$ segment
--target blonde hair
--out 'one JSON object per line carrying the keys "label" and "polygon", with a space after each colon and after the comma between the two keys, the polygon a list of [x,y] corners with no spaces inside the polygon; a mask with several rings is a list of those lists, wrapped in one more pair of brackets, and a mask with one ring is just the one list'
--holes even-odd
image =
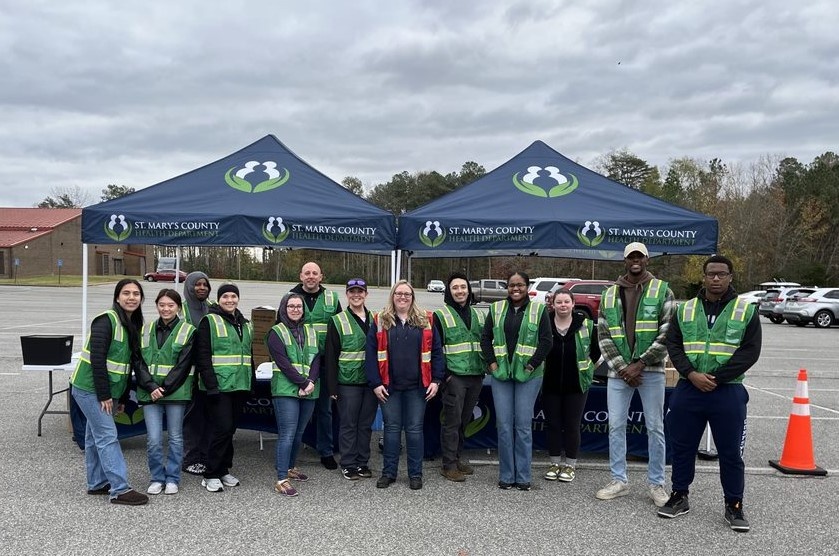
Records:
{"label": "blonde hair", "polygon": [[418,328],[424,328],[428,323],[428,319],[425,311],[416,305],[416,295],[412,286],[407,280],[401,279],[392,287],[384,308],[379,314],[379,322],[382,329],[387,330],[394,326],[396,321],[396,311],[393,302],[393,298],[397,287],[404,284],[410,288],[412,295],[411,304],[408,311],[408,316],[406,324]]}

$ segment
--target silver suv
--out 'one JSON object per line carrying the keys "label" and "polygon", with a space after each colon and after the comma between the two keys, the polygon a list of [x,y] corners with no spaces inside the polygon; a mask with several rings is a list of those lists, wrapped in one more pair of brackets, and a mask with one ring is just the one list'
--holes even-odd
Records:
{"label": "silver suv", "polygon": [[812,322],[816,328],[826,328],[836,323],[839,318],[839,288],[820,288],[809,294],[788,301],[782,315],[786,320],[799,326],[806,326],[807,323]]}
{"label": "silver suv", "polygon": [[773,289],[768,290],[764,297],[760,300],[758,309],[759,315],[767,317],[773,324],[779,324],[784,321],[784,317],[781,311],[782,307],[780,304],[784,303],[788,297],[804,294],[810,294],[818,288],[794,287],[783,287],[785,288]]}

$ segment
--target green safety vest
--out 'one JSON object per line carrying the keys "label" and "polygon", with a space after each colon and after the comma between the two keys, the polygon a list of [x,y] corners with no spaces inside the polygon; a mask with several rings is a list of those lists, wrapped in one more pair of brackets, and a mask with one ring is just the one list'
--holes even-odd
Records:
{"label": "green safety vest", "polygon": [[462,318],[447,305],[435,312],[442,325],[443,333],[443,350],[446,360],[446,366],[451,373],[458,375],[483,375],[485,367],[480,346],[480,341],[483,324],[483,316],[470,307],[471,315],[471,325],[468,330]]}
{"label": "green safety vest", "polygon": [[504,330],[504,322],[508,309],[507,299],[492,303],[491,309],[493,318],[493,348],[498,367],[492,374],[494,378],[503,381],[525,382],[533,378],[544,375],[544,362],[531,372],[525,371],[525,367],[536,351],[539,337],[539,323],[545,310],[545,304],[531,301],[528,305],[527,314],[522,320],[518,335],[518,339],[511,361],[509,358]]}
{"label": "green safety vest", "polygon": [[[130,368],[130,349],[128,343],[127,333],[124,327],[120,322],[116,311],[108,310],[96,317],[107,315],[111,321],[112,337],[107,356],[106,364],[110,385],[111,399],[119,399],[123,394],[128,384]],[[90,392],[95,392],[92,370],[90,360],[90,337],[88,337],[76,367],[69,381],[77,388]]]}
{"label": "green safety vest", "polygon": [[[192,322],[190,312],[186,304],[183,304],[178,314],[179,318],[192,325],[196,327],[198,323]],[[207,304],[208,308],[212,307],[217,305],[217,303],[209,300],[207,300]]]}
{"label": "green safety vest", "polygon": [[[252,323],[248,322],[243,325],[242,338],[240,339],[235,327],[221,316],[210,312],[204,318],[209,320],[212,352],[212,365],[217,378],[220,392],[250,391],[252,370],[251,356],[252,338]],[[201,390],[206,390],[203,380],[199,380],[199,386]]]}
{"label": "green safety vest", "polygon": [[[364,366],[365,358],[366,335],[353,316],[348,314],[349,308],[344,311],[332,317],[333,323],[340,335],[341,347],[338,360],[338,384],[351,385],[367,384]],[[372,321],[372,314],[367,310],[368,321]]]}
{"label": "green safety vest", "polygon": [[[716,319],[712,328],[709,329],[703,303],[696,297],[680,306],[677,312],[678,323],[682,332],[684,351],[695,370],[701,373],[711,373],[726,363],[740,346],[747,325],[753,316],[755,306],[740,298],[731,299]],[[743,381],[744,375],[740,375],[730,382],[739,383]]]}
{"label": "green safety vest", "polygon": [[594,370],[594,366],[590,358],[590,348],[593,323],[588,319],[584,319],[582,324],[575,334],[575,342],[577,362],[577,367],[579,371],[579,382],[582,392],[587,392],[593,379]]}
{"label": "green safety vest", "polygon": [[666,298],[668,287],[668,283],[655,278],[646,284],[642,298],[637,306],[634,351],[630,354],[624,323],[622,305],[617,285],[609,286],[602,295],[601,302],[601,309],[607,321],[611,338],[622,356],[627,363],[637,360],[649,349],[659,332],[659,318]]}
{"label": "green safety vest", "polygon": [[306,323],[314,326],[317,336],[318,349],[323,352],[325,348],[325,344],[327,328],[327,324],[330,318],[337,313],[339,302],[337,294],[334,292],[326,289],[316,299],[314,307],[310,310],[307,303],[304,302],[304,318]]}
{"label": "green safety vest", "polygon": [[[301,348],[285,324],[279,323],[271,327],[285,345],[287,356],[293,367],[302,375],[308,378],[311,364],[314,358],[318,356],[317,337],[314,326],[304,323],[304,346]],[[272,361],[272,368],[271,391],[273,396],[298,397],[299,386],[291,382],[281,371],[276,362]],[[317,399],[320,391],[320,380],[316,380],[313,392],[304,399]]]}
{"label": "green safety vest", "polygon": [[[141,340],[141,351],[150,373],[156,384],[161,386],[177,361],[183,348],[189,341],[196,329],[184,320],[180,320],[164,342],[163,346],[157,346],[156,328],[157,320],[144,324]],[[191,370],[183,384],[175,392],[169,393],[162,400],[171,401],[186,401],[191,400],[194,377]],[[145,402],[152,402],[151,395],[143,387],[138,387],[136,392],[138,401]]]}

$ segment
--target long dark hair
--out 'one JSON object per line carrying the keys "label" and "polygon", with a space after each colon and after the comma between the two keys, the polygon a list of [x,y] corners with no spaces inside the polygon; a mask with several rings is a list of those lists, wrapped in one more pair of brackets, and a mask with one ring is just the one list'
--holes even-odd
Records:
{"label": "long dark hair", "polygon": [[[119,318],[120,322],[125,328],[128,333],[129,346],[132,353],[138,353],[140,346],[140,334],[144,321],[142,311],[142,303],[145,299],[143,289],[141,283],[134,279],[126,278],[121,280],[116,284],[114,292],[112,309],[116,312]],[[122,289],[129,284],[136,285],[139,289],[141,297],[141,304],[129,317],[118,303],[119,296]]]}

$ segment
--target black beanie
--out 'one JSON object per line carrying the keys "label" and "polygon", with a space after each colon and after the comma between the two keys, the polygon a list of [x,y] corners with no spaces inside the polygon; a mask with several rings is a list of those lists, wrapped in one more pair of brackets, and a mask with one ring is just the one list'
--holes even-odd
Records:
{"label": "black beanie", "polygon": [[217,300],[221,298],[224,293],[232,292],[238,296],[236,297],[240,296],[239,289],[235,284],[229,283],[225,283],[218,288],[217,295]]}

